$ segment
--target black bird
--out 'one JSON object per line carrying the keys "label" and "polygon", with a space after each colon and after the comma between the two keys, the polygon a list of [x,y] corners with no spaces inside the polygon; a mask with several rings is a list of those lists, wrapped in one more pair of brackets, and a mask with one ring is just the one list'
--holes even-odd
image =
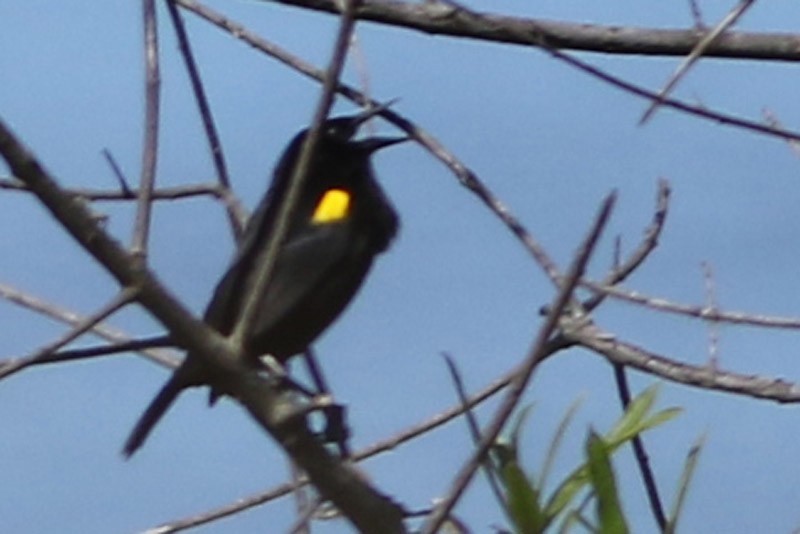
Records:
{"label": "black bird", "polygon": [[[360,126],[384,107],[379,107],[351,116],[328,119],[323,125],[322,133],[266,291],[260,301],[251,332],[245,334],[244,351],[256,366],[260,356],[268,354],[282,363],[305,350],[343,311],[358,291],[376,256],[388,248],[399,227],[398,215],[375,178],[369,157],[380,149],[408,139],[376,137],[353,140]],[[307,129],[295,136],[284,151],[275,169],[272,184],[248,223],[238,250],[230,266],[216,288],[204,315],[205,322],[224,335],[230,335],[235,328],[259,270],[258,257],[270,238],[276,217],[298,159]],[[210,371],[200,358],[189,353],[141,416],[124,446],[123,453],[129,457],[142,445],[154,427],[184,388],[208,384]]]}

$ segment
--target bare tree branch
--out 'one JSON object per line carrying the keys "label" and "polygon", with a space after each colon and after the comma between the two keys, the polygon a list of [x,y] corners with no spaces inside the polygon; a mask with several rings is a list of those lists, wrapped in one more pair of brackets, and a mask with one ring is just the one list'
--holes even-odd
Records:
{"label": "bare tree branch", "polygon": [[[463,413],[474,447],[480,446],[481,436],[480,426],[475,415],[469,405],[469,398],[460,372],[454,360],[449,354],[445,353],[444,358],[459,399],[462,405]],[[491,490],[499,506],[508,512],[508,503],[500,487],[496,472],[493,468],[488,455],[480,462]]]}
{"label": "bare tree branch", "polygon": [[[669,183],[663,179],[658,182],[657,200],[652,222],[646,229],[641,242],[624,263],[615,262],[615,266],[612,272],[608,274],[601,284],[605,286],[613,286],[623,281],[639,267],[655,249],[666,221],[669,205],[669,199],[671,191]],[[593,310],[604,301],[607,293],[599,293],[583,302],[584,309],[588,312]]]}
{"label": "bare tree branch", "polygon": [[[800,133],[795,131],[780,129],[764,124],[721,112],[713,111],[701,106],[688,104],[682,101],[664,97],[661,101],[662,106],[672,108],[699,117],[720,123],[787,140],[800,140]],[[573,56],[562,52],[556,49],[546,49],[552,56],[579,69],[596,78],[629,93],[652,101],[658,98],[657,93],[615,76]]]}
{"label": "bare tree branch", "polygon": [[[194,0],[175,0],[183,7],[188,9],[240,39],[309,77],[321,80],[323,75],[314,67],[254,34],[241,25],[231,21],[223,15]],[[724,124],[783,139],[800,141],[800,133],[744,119],[728,114],[717,112],[670,98],[664,98],[662,105],[702,118]],[[443,148],[430,134],[410,131],[410,123],[391,110],[385,110],[381,116],[407,132],[455,172],[464,185],[470,188],[474,183],[475,175],[451,154],[442,152]],[[536,43],[556,58],[567,63],[596,78],[632,94],[652,101],[658,97],[657,93],[617,77],[572,56],[562,52],[546,43]],[[363,104],[367,102],[366,97],[354,88],[341,84],[338,91],[346,97]],[[790,36],[796,44],[797,56],[800,57],[800,37]],[[491,209],[497,214],[504,213],[501,204]]]}
{"label": "bare tree branch", "polygon": [[[654,28],[641,28],[552,21],[472,11],[453,2],[443,1],[410,2],[395,0],[364,0],[357,12],[357,18],[421,31],[426,34],[442,35],[518,45],[598,52],[605,54],[687,56],[707,32],[695,28],[671,30]],[[705,55],[709,57],[785,61],[797,61],[800,57],[800,35],[785,33],[728,32],[706,49]],[[331,0],[263,0],[296,7],[332,13],[336,12],[335,2]]]}
{"label": "bare tree branch", "polygon": [[617,340],[613,334],[604,331],[591,323],[562,328],[562,334],[566,340],[603,355],[610,361],[629,367],[678,383],[700,387],[704,389],[722,391],[782,403],[800,403],[800,385],[780,379],[744,375],[728,372],[709,366],[699,366],[682,363],[629,343]]}
{"label": "bare tree branch", "polygon": [[[643,435],[638,434],[633,436],[631,444],[638,469],[641,476],[652,514],[660,530],[664,531],[667,521],[657,483],[644,443]],[[623,412],[626,412],[632,400],[627,370],[623,365],[612,363],[613,372],[617,391]],[[614,272],[621,271],[619,246],[616,250]],[[647,231],[644,244],[650,241]],[[654,223],[659,229],[658,217]],[[655,239],[651,247],[655,248]]]}
{"label": "bare tree branch", "polygon": [[[30,294],[19,290],[5,284],[0,283],[0,297],[28,309],[60,322],[70,325],[75,328],[87,321],[86,317],[73,311],[45,301]],[[168,368],[175,368],[179,362],[170,352],[148,348],[153,346],[139,347],[134,346],[125,349],[138,352],[143,356],[158,364]],[[91,327],[90,332],[94,335],[113,343],[112,347],[118,344],[131,343],[131,338],[125,333],[106,324],[100,323]],[[53,354],[52,361],[59,361],[64,352]],[[5,364],[10,364],[16,360],[6,360]],[[65,355],[64,360],[69,359],[69,355]],[[50,363],[44,360],[40,363]]]}
{"label": "bare tree branch", "polygon": [[[489,384],[470,396],[464,404],[460,402],[437,414],[398,433],[366,447],[352,455],[353,461],[361,461],[383,453],[392,451],[403,444],[440,427],[463,415],[465,409],[471,409],[502,391],[518,374],[517,368],[494,380]],[[234,502],[219,508],[157,526],[151,530],[160,534],[167,534],[206,524],[288,495],[297,485],[297,481],[290,481],[264,491],[238,499]],[[548,342],[543,359],[571,346],[563,338],[557,337]],[[303,479],[303,483],[308,483],[307,479]]]}
{"label": "bare tree branch", "polygon": [[127,195],[133,195],[132,190],[122,170],[110,150],[103,148],[102,153],[119,185],[121,192]]}
{"label": "bare tree branch", "polygon": [[68,332],[57,340],[43,347],[27,357],[0,363],[0,380],[29,366],[51,359],[58,349],[63,347],[94,328],[98,324],[130,302],[135,298],[135,291],[124,289],[109,302],[94,314],[83,319]]}
{"label": "bare tree branch", "polygon": [[672,302],[660,297],[652,297],[637,291],[628,290],[617,286],[606,286],[593,281],[584,279],[580,282],[581,286],[600,293],[604,293],[613,298],[646,307],[656,311],[662,311],[701,319],[709,321],[769,328],[774,328],[794,330],[800,329],[800,317],[793,317],[775,316],[734,311],[726,311],[705,305],[690,305]]}
{"label": "bare tree branch", "polygon": [[[200,183],[154,189],[151,195],[151,200],[155,201],[164,200],[174,200],[198,196],[209,196],[222,199],[226,196],[219,185],[213,183],[205,184]],[[134,189],[124,190],[110,190],[91,188],[63,188],[66,194],[92,201],[126,201],[137,200],[140,191]],[[0,178],[0,189],[21,192],[30,192],[23,182],[15,178],[9,179]]]}
{"label": "bare tree branch", "polygon": [[[705,291],[706,307],[713,309],[718,309],[716,293],[716,286],[712,266],[707,262],[702,262],[701,267],[703,271],[703,276]],[[708,350],[709,354],[708,363],[709,366],[716,367],[719,361],[719,323],[712,321],[706,321],[708,332]]]}

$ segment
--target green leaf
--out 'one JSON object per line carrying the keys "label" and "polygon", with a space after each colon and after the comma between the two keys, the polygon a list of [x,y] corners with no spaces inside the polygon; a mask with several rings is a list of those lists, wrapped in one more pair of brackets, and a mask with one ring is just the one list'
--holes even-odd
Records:
{"label": "green leaf", "polygon": [[589,435],[586,442],[586,453],[588,461],[588,469],[595,496],[597,507],[597,515],[600,527],[599,531],[603,534],[627,534],[629,531],[620,505],[617,487],[610,459],[610,449],[603,439],[592,430]]}
{"label": "green leaf", "polygon": [[567,506],[572,502],[577,494],[585,487],[589,480],[588,469],[584,463],[568,475],[550,497],[545,508],[545,515],[548,517],[555,517],[562,513]]}
{"label": "green leaf", "polygon": [[[658,391],[658,386],[654,385],[646,389],[631,402],[622,417],[606,435],[604,439],[609,455],[614,453],[617,449],[641,433],[667,422],[678,415],[682,410],[675,408],[666,409],[651,415],[648,415],[654,404]],[[544,510],[547,517],[552,518],[561,514],[590,480],[588,466],[584,464],[575,469],[563,480],[559,486],[548,499]]]}
{"label": "green leaf", "polygon": [[671,420],[683,411],[678,408],[668,408],[653,414],[648,414],[653,406],[659,390],[658,384],[654,384],[646,389],[631,401],[622,417],[616,424],[613,429],[606,434],[604,439],[613,450],[630,440],[635,436]]}
{"label": "green leaf", "polygon": [[617,422],[613,429],[606,434],[605,438],[607,442],[612,443],[620,441],[624,441],[624,436],[636,433],[635,429],[639,427],[646,416],[651,409],[657,396],[659,388],[658,384],[654,384],[643,391],[629,403],[622,418]]}
{"label": "green leaf", "polygon": [[531,483],[524,472],[516,461],[512,460],[503,465],[501,478],[505,487],[507,495],[507,509],[514,526],[515,532],[522,534],[541,534],[544,530],[546,522],[542,512],[539,492]]}
{"label": "green leaf", "polygon": [[492,455],[506,493],[506,501],[505,510],[514,526],[515,532],[523,534],[540,534],[546,527],[546,522],[541,510],[540,491],[536,486],[534,477],[526,474],[522,467],[518,454],[522,430],[533,406],[525,406],[516,417],[511,430],[506,437],[499,439],[492,448]]}
{"label": "green leaf", "polygon": [[514,423],[510,432],[503,436],[497,439],[490,451],[498,465],[498,469],[501,471],[506,462],[513,461],[520,463],[518,457],[519,443],[521,436],[523,425],[529,416],[533,406],[529,405],[524,407],[516,417]]}
{"label": "green leaf", "polygon": [[688,492],[689,485],[695,472],[699,457],[705,443],[705,437],[703,434],[695,443],[689,451],[687,456],[678,486],[676,497],[671,510],[664,530],[665,534],[672,534],[676,531],[678,522],[686,496]]}
{"label": "green leaf", "polygon": [[554,464],[557,453],[562,443],[568,428],[584,399],[580,398],[573,402],[570,406],[565,414],[562,418],[550,443],[540,472],[540,487],[544,488],[547,484],[547,480]]}

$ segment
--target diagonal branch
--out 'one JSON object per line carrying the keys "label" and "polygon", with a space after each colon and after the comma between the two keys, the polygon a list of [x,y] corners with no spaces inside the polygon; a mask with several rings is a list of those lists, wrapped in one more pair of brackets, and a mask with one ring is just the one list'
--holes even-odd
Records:
{"label": "diagonal branch", "polygon": [[[462,376],[453,358],[448,354],[444,352],[443,356],[447,365],[448,370],[455,387],[466,421],[469,432],[475,447],[479,446],[481,438],[481,430],[476,416],[473,412],[469,404],[470,399],[468,397]],[[507,512],[509,511],[509,504],[500,487],[498,479],[498,474],[490,461],[484,456],[481,466],[483,469],[490,488],[499,506]]]}
{"label": "diagonal branch", "polygon": [[[671,191],[669,183],[662,178],[658,183],[657,199],[652,222],[645,230],[643,238],[639,245],[624,262],[615,265],[613,270],[602,281],[602,286],[613,286],[623,281],[635,271],[655,249],[665,224],[669,205],[669,200]],[[584,311],[591,312],[604,301],[607,295],[606,293],[598,293],[583,302]]]}
{"label": "diagonal branch", "polygon": [[[786,140],[800,140],[800,132],[782,129],[766,124],[741,118],[737,116],[707,109],[700,105],[692,105],[676,99],[665,97],[660,100],[661,106],[671,108],[692,115],[719,123]],[[569,64],[594,77],[633,95],[653,101],[659,98],[657,93],[613,75],[578,58],[554,48],[548,48],[547,52],[557,59]],[[800,48],[800,39],[798,44]]]}
{"label": "diagonal branch", "polygon": [[[413,425],[393,435],[372,444],[353,454],[352,459],[357,462],[394,450],[403,444],[446,424],[495,395],[507,387],[518,373],[517,369],[513,369],[504,375],[496,379],[469,397],[466,402],[460,402],[422,422]],[[238,499],[234,502],[215,509],[160,525],[150,530],[161,534],[169,534],[209,523],[288,495],[297,487],[298,481],[289,481],[260,492]],[[543,359],[572,346],[560,337],[556,337],[547,343]],[[307,479],[300,479],[304,483],[308,483]]]}

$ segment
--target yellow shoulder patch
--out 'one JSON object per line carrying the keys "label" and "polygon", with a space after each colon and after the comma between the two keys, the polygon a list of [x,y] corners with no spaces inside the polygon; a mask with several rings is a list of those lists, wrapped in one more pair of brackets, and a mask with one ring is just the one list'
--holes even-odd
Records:
{"label": "yellow shoulder patch", "polygon": [[347,191],[340,189],[330,189],[324,193],[316,207],[312,217],[313,224],[324,224],[338,221],[348,216],[351,197]]}

